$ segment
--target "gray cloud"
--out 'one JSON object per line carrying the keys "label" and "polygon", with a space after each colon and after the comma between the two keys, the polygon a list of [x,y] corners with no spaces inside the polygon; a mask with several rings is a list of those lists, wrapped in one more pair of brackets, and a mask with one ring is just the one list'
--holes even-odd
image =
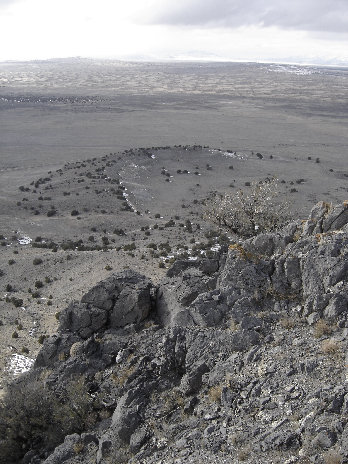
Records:
{"label": "gray cloud", "polygon": [[207,27],[233,27],[257,25],[265,27],[276,26],[286,29],[291,29],[343,33],[348,33],[348,0],[202,0],[178,0],[169,5],[163,6],[159,5],[150,22],[160,24],[183,25],[191,25]]}

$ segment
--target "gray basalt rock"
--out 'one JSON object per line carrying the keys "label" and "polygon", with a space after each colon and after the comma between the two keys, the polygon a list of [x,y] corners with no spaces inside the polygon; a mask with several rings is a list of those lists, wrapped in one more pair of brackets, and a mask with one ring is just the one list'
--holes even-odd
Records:
{"label": "gray basalt rock", "polygon": [[186,395],[191,395],[197,392],[200,388],[202,384],[202,375],[209,371],[207,364],[203,362],[200,362],[195,365],[191,367],[190,371],[182,377],[180,388],[182,392]]}
{"label": "gray basalt rock", "polygon": [[80,435],[76,434],[66,436],[64,442],[55,449],[53,454],[50,455],[47,459],[43,461],[46,464],[61,464],[67,461],[71,458],[76,455],[76,449],[75,447],[79,444],[83,445],[83,440],[82,442]]}
{"label": "gray basalt rock", "polygon": [[86,339],[106,326],[108,319],[108,314],[107,310],[89,305],[85,303],[74,303],[61,313],[60,318],[59,331],[61,332],[70,331],[80,336],[81,338]]}
{"label": "gray basalt rock", "polygon": [[64,360],[69,357],[70,347],[81,339],[77,335],[69,333],[65,333],[59,335],[55,334],[50,337],[45,339],[42,348],[39,352],[35,361],[35,367],[52,366],[59,358]]}
{"label": "gray basalt rock", "polygon": [[154,287],[149,279],[133,271],[125,271],[114,275],[99,283],[83,296],[80,303],[76,302],[71,303],[60,315],[59,322],[58,335],[54,335],[45,340],[43,346],[36,359],[36,367],[51,365],[59,359],[67,358],[71,355],[70,350],[72,345],[83,340],[87,340],[95,334],[106,330],[122,328],[130,324],[137,324],[146,318],[152,308],[152,292]]}
{"label": "gray basalt rock", "polygon": [[218,259],[201,259],[196,261],[188,260],[179,260],[175,261],[173,265],[168,269],[167,273],[167,277],[174,277],[178,276],[188,269],[192,268],[191,269],[195,268],[200,270],[207,275],[211,275],[218,271],[220,264]]}
{"label": "gray basalt rock", "polygon": [[181,272],[181,274],[173,278],[166,278],[160,285],[157,292],[156,309],[157,316],[161,324],[165,326],[192,326],[197,325],[197,321],[192,316],[190,309],[194,301],[202,294],[215,289],[216,281],[212,276],[206,275],[200,270],[196,268],[189,268]]}
{"label": "gray basalt rock", "polygon": [[348,423],[345,427],[341,437],[341,448],[342,458],[344,458],[346,462],[347,460],[348,462]]}
{"label": "gray basalt rock", "polygon": [[324,218],[326,217],[329,211],[330,207],[329,203],[323,202],[318,202],[312,209],[309,216],[308,220],[304,222],[303,229],[303,236],[311,235],[314,233],[322,233],[323,229],[322,226]]}
{"label": "gray basalt rock", "polygon": [[108,312],[108,324],[110,328],[124,327],[129,324],[138,323],[147,317],[151,309],[151,291],[152,285],[149,279],[133,271],[125,271],[114,275],[98,284],[82,297],[81,302],[86,304],[90,307],[95,307]]}
{"label": "gray basalt rock", "polygon": [[129,443],[131,436],[141,422],[140,409],[145,404],[145,398],[138,390],[134,391],[129,390],[126,394],[121,397],[113,414],[111,427],[114,434],[123,442]]}
{"label": "gray basalt rock", "polygon": [[343,204],[337,205],[331,209],[323,221],[322,228],[323,232],[333,231],[342,229],[348,222],[348,203],[344,202]]}
{"label": "gray basalt rock", "polygon": [[151,296],[151,290],[153,287],[149,279],[133,271],[125,271],[114,275],[99,283],[83,296],[80,303],[73,303],[66,310],[61,313],[60,318],[59,332],[72,332],[77,334],[82,338],[86,339],[94,333],[107,328],[120,328],[130,324],[139,323],[147,317],[152,307]]}

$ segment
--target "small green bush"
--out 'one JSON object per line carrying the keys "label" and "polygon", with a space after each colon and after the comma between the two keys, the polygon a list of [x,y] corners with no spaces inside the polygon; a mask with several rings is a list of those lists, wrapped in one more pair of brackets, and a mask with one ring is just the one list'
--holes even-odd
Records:
{"label": "small green bush", "polygon": [[52,209],[47,212],[47,216],[50,217],[55,216],[57,213],[58,212],[54,209]]}
{"label": "small green bush", "polygon": [[12,297],[11,300],[10,300],[15,307],[19,307],[23,306],[23,299],[14,297]]}
{"label": "small green bush", "polygon": [[123,229],[117,228],[114,229],[114,234],[121,236],[122,236],[126,235]]}
{"label": "small green bush", "polygon": [[123,246],[124,251],[134,251],[136,248],[136,246],[134,242],[130,243],[132,244],[127,244]]}

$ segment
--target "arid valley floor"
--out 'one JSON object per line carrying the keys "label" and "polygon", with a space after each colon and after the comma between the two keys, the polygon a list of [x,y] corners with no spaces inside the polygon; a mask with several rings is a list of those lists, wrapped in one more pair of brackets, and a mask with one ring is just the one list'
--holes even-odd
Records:
{"label": "arid valley floor", "polygon": [[335,203],[348,199],[348,146],[347,123],[348,71],[344,69],[259,64],[189,63],[129,63],[73,59],[42,62],[0,63],[0,233],[1,237],[0,292],[0,392],[6,381],[22,363],[30,365],[41,346],[43,336],[55,331],[59,311],[112,271],[132,268],[158,281],[177,255],[193,256],[217,246],[224,237],[214,224],[202,219],[202,204],[211,192],[247,189],[246,183],[274,176],[279,179],[283,198],[289,201],[293,217],[306,217],[312,206],[319,200]]}

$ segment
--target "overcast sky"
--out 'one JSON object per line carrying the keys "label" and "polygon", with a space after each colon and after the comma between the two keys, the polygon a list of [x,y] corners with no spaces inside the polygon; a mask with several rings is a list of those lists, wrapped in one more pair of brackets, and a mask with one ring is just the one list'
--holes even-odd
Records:
{"label": "overcast sky", "polygon": [[40,59],[77,56],[128,59],[186,59],[268,61],[339,64],[348,64],[348,0],[0,0],[0,60]]}

